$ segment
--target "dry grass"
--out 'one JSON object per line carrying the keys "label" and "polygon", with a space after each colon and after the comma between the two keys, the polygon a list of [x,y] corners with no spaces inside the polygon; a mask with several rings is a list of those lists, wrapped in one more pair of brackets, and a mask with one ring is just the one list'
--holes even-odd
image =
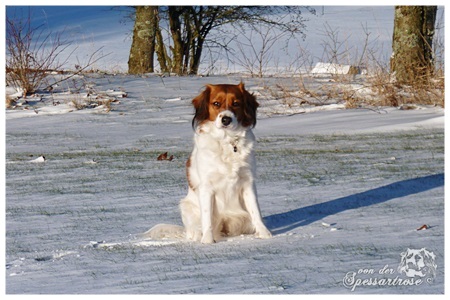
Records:
{"label": "dry grass", "polygon": [[104,107],[105,112],[110,112],[111,110],[111,103],[114,101],[110,99],[98,98],[89,98],[75,97],[74,99],[70,100],[69,104],[75,108],[75,109],[79,110],[91,108],[96,108],[102,106]]}
{"label": "dry grass", "polygon": [[378,103],[372,103],[374,104],[384,106],[392,106],[396,107],[409,104],[430,105],[445,107],[445,95],[444,76],[439,70],[436,74],[432,75],[425,79],[416,81],[415,83],[408,85],[401,85],[392,80],[389,74],[385,73],[377,73],[367,79],[370,87],[378,97]]}

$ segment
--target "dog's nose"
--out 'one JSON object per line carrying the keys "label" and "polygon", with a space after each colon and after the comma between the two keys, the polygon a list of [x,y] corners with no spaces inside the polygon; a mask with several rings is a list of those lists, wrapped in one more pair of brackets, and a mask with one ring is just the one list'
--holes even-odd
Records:
{"label": "dog's nose", "polygon": [[227,126],[232,122],[232,118],[228,116],[226,116],[222,117],[222,121],[221,119],[223,125],[226,126]]}

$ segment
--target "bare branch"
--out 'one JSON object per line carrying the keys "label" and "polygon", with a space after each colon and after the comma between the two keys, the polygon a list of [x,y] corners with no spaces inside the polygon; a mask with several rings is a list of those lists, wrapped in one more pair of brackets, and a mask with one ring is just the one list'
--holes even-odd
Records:
{"label": "bare branch", "polygon": [[72,73],[68,76],[63,78],[60,80],[56,81],[49,85],[43,89],[47,89],[56,84],[58,84],[67,80],[83,72],[94,64],[101,59],[102,59],[112,53],[110,53],[96,57],[95,56],[100,52],[103,47],[102,47],[93,52],[90,56],[88,61],[85,66],[81,67],[79,67],[76,71]]}
{"label": "bare branch", "polygon": [[[72,45],[72,42],[62,38],[64,34],[64,30],[57,33],[46,31],[43,25],[32,27],[31,10],[29,10],[26,18],[6,18],[6,80],[8,84],[22,88],[25,93],[34,93],[39,88],[46,78],[49,71],[58,71],[65,65],[76,50],[76,46],[72,51],[67,52]],[[78,74],[100,59],[107,55],[96,58],[100,48],[91,55],[88,64],[75,72]]]}

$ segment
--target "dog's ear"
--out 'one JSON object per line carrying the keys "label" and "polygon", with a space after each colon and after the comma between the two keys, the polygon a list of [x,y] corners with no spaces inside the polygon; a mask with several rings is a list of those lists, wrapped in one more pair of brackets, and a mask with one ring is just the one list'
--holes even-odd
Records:
{"label": "dog's ear", "polygon": [[209,100],[211,91],[211,87],[210,85],[206,85],[204,91],[202,92],[192,100],[192,103],[195,109],[195,114],[192,121],[192,127],[195,127],[202,122],[208,119],[209,119]]}
{"label": "dog's ear", "polygon": [[244,117],[242,121],[242,125],[245,127],[252,126],[253,128],[256,124],[256,112],[259,105],[260,104],[256,101],[256,97],[252,94],[251,94],[246,90],[243,82],[241,82],[238,86],[244,97],[243,102],[244,100]]}

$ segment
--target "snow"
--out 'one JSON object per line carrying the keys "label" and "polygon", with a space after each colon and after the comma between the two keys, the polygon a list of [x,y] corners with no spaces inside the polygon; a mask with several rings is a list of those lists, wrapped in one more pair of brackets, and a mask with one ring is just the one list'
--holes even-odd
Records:
{"label": "snow", "polygon": [[[89,73],[60,84],[51,92],[41,92],[36,99],[23,99],[16,89],[6,91],[17,96],[16,108],[5,110],[5,293],[10,294],[398,294],[444,294],[444,108],[423,105],[410,111],[391,107],[365,107],[345,110],[345,103],[338,95],[330,99],[309,97],[298,92],[299,78],[288,76],[249,79],[244,74],[182,77],[136,76]],[[209,83],[240,83],[256,95],[260,104],[256,128],[257,190],[264,221],[275,237],[264,241],[250,236],[232,237],[210,246],[179,240],[150,240],[140,235],[158,223],[181,225],[178,203],[187,191],[184,166],[192,148],[193,131],[191,125],[193,111],[190,101]],[[415,286],[373,284],[375,279],[410,278],[397,272],[401,256],[408,248],[432,251],[436,256],[436,276]],[[342,84],[325,77],[306,76],[302,79],[320,96],[326,86],[341,88]],[[359,88],[364,75],[358,75],[346,87]],[[175,159],[158,161],[156,157],[166,152]],[[293,91],[289,99],[281,97],[285,88]],[[64,75],[48,75],[56,82]],[[378,28],[382,33],[388,26]],[[371,91],[359,89],[362,94]]]}
{"label": "snow", "polygon": [[[383,107],[371,109],[343,109],[338,100],[323,106],[299,105],[295,114],[281,112],[288,111],[286,105],[265,93],[261,87],[275,86],[279,78],[254,79],[237,76],[146,78],[122,75],[85,76],[98,92],[121,89],[128,94],[106,112],[95,107],[69,111],[65,105],[71,95],[61,88],[52,95],[43,93],[40,101],[6,110],[6,294],[21,294],[243,294],[444,293],[444,109],[435,107],[411,110]],[[233,237],[210,246],[178,240],[150,240],[138,236],[158,223],[182,224],[177,206],[187,190],[184,165],[192,147],[191,100],[208,83],[238,83],[242,80],[250,91],[258,92],[261,112],[254,132],[257,137],[258,195],[264,220],[274,235],[273,239],[261,240],[248,236]],[[353,292],[342,284],[346,274],[365,268],[377,271],[386,266],[396,269],[402,252],[408,248],[419,249],[424,247],[436,255],[437,273],[434,283],[417,286],[357,286]],[[157,157],[165,152],[175,156],[173,161],[157,161]],[[428,224],[430,229],[417,231],[422,224]],[[44,156],[45,162],[32,163]],[[56,98],[61,104],[52,105]]]}
{"label": "snow", "polygon": [[315,66],[311,71],[312,75],[324,74],[328,74],[326,75],[333,74],[337,75],[348,74],[357,74],[361,73],[361,72],[358,67],[353,66],[349,65],[345,65],[332,63],[328,63],[318,62]]}

